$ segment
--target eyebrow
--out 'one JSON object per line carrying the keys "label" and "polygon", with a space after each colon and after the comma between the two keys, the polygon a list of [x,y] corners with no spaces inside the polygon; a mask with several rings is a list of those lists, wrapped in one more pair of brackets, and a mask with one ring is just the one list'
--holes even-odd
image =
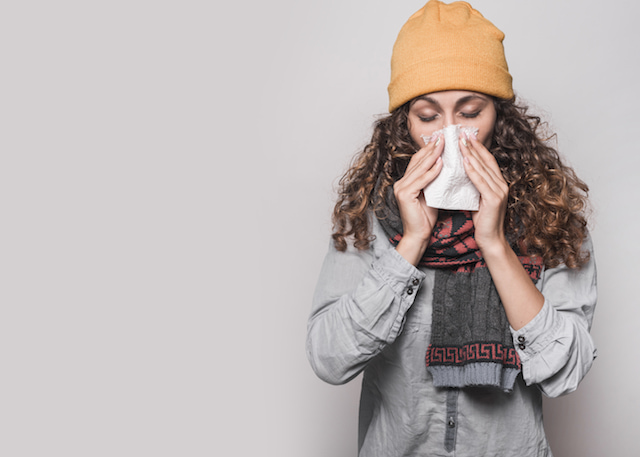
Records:
{"label": "eyebrow", "polygon": [[[482,101],[487,101],[486,98],[478,94],[473,94],[462,97],[456,101],[455,106],[457,108],[462,105],[474,99],[478,99]],[[440,105],[438,101],[432,98],[427,95],[423,95],[416,98],[415,101],[419,100],[423,100],[433,104],[439,107]]]}
{"label": "eyebrow", "polygon": [[476,94],[472,94],[461,98],[456,102],[456,107],[460,106],[466,103],[475,99],[478,99],[482,101],[486,101],[488,100],[484,97]]}

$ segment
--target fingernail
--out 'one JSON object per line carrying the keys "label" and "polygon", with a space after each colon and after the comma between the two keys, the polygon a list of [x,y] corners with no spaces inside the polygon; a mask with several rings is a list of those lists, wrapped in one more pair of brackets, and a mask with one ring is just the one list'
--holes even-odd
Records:
{"label": "fingernail", "polygon": [[438,146],[440,144],[442,137],[440,136],[439,135],[435,144],[435,146]]}
{"label": "fingernail", "polygon": [[463,144],[465,145],[463,146],[468,146],[468,144],[466,138],[464,136],[461,139]]}

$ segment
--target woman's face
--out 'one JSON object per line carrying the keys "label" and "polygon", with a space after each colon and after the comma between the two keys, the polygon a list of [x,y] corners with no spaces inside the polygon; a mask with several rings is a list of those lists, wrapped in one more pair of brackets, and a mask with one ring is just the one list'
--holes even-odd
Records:
{"label": "woman's face", "polygon": [[408,128],[413,141],[420,147],[424,146],[424,141],[420,135],[430,136],[436,131],[450,125],[460,125],[478,128],[478,138],[488,149],[490,146],[497,113],[491,96],[476,92],[457,90],[450,90],[427,94],[417,97],[411,103],[408,116]]}

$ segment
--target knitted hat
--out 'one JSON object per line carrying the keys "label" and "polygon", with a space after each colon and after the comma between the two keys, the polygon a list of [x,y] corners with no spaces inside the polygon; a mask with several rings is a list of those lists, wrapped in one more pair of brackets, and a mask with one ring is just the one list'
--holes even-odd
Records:
{"label": "knitted hat", "polygon": [[391,61],[391,81],[388,87],[390,101],[389,108],[390,112],[417,96],[433,92],[447,90],[466,90],[479,92],[500,98],[509,99],[513,97],[512,78],[509,73],[502,43],[504,34],[469,4],[461,1],[445,4],[436,0],[430,0],[424,7],[412,15],[400,31],[394,46]]}

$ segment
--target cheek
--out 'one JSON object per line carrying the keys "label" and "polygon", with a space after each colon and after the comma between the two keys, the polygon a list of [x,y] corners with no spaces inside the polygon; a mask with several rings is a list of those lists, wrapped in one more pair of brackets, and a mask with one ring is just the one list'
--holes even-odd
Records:
{"label": "cheek", "polygon": [[426,136],[430,136],[439,129],[434,126],[425,125],[424,123],[420,122],[415,122],[413,123],[409,120],[408,124],[409,128],[409,132],[411,137],[416,145],[421,149],[425,144],[422,135]]}
{"label": "cheek", "polygon": [[422,135],[430,136],[429,135],[428,133],[420,132],[416,132],[412,131],[411,133],[411,137],[413,141],[418,148],[422,148],[425,144],[424,139],[423,141]]}
{"label": "cheek", "polygon": [[424,134],[420,129],[415,126],[418,125],[414,122],[411,122],[411,119],[408,119],[407,124],[408,122],[408,127],[409,133],[414,143],[420,147],[424,144],[423,140],[421,139],[421,135]]}
{"label": "cheek", "polygon": [[483,122],[483,125],[478,126],[479,129],[478,138],[483,145],[488,148],[490,147],[492,141],[495,123],[495,117],[494,117],[487,120],[487,122]]}
{"label": "cheek", "polygon": [[481,130],[478,135],[478,138],[483,145],[487,148],[489,148],[491,144],[491,142],[493,135],[493,130],[492,125],[490,130],[484,129]]}

